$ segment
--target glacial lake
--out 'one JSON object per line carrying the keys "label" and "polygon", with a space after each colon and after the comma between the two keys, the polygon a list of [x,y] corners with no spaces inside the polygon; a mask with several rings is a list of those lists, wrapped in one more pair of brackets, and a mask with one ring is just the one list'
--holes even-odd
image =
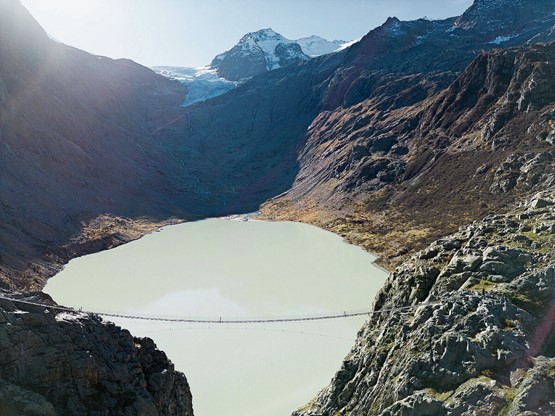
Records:
{"label": "glacial lake", "polygon": [[[289,222],[271,222],[210,219],[167,227],[131,243],[106,251],[72,260],[63,271],[49,281],[45,289],[59,304],[93,311],[158,317],[214,319],[244,319],[306,317],[368,310],[375,296],[387,277],[386,273],[372,264],[374,257],[357,247],[345,243],[340,237],[312,226]],[[311,400],[319,390],[327,385],[354,344],[357,333],[366,317],[335,320],[294,323],[218,324],[169,323],[106,318],[129,330],[133,335],[150,337],[167,353],[177,369],[185,373],[192,390],[195,416],[285,416]]]}

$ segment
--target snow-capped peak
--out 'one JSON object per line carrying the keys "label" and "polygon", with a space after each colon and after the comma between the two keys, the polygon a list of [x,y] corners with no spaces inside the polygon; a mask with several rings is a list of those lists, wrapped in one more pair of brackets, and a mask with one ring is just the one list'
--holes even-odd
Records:
{"label": "snow-capped peak", "polygon": [[258,42],[271,40],[288,42],[288,40],[281,35],[270,28],[262,29],[258,31],[254,32],[248,33],[242,37],[239,43],[248,41],[252,39],[253,41]]}
{"label": "snow-capped peak", "polygon": [[290,40],[269,28],[245,34],[233,48],[215,57],[210,67],[217,70],[220,76],[229,80],[238,81],[245,80],[263,72],[287,66],[299,64],[314,57],[338,51],[345,47],[346,42],[338,40],[330,41],[315,35],[297,40]]}

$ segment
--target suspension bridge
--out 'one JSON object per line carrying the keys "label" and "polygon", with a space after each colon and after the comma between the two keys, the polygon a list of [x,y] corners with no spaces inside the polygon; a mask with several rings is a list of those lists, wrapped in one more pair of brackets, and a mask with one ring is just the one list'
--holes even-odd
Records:
{"label": "suspension bridge", "polygon": [[246,319],[208,318],[176,317],[151,316],[106,312],[80,309],[64,306],[54,305],[33,301],[4,296],[0,295],[0,300],[10,301],[15,304],[19,304],[40,307],[75,314],[97,315],[102,317],[124,319],[143,321],[177,323],[202,324],[222,324],[226,325],[241,324],[262,324],[285,323],[318,321],[322,321],[344,319],[359,317],[393,313],[400,313],[423,307],[443,304],[461,297],[463,295],[453,296],[447,298],[405,306],[372,310],[321,315],[310,315],[293,317],[253,318]]}

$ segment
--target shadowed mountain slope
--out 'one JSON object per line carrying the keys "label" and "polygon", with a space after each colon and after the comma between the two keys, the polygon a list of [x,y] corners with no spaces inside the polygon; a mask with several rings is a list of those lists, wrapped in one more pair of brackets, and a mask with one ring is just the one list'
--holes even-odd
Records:
{"label": "shadowed mountain slope", "polygon": [[[394,263],[408,251],[429,238],[438,237],[448,229],[454,230],[460,223],[506,207],[517,198],[553,185],[553,118],[554,105],[553,62],[554,44],[493,51],[479,56],[447,89],[439,90],[433,78],[409,77],[393,80],[390,85],[398,84],[402,95],[388,94],[384,97],[373,97],[353,107],[320,114],[309,130],[307,145],[301,156],[301,169],[293,188],[286,197],[271,204],[269,210],[279,216],[291,207],[293,218],[303,218],[305,212],[320,213],[313,221],[330,226],[370,249],[387,255],[386,262]],[[425,99],[399,106],[400,101],[416,93]]]}
{"label": "shadowed mountain slope", "polygon": [[100,214],[109,213],[113,215],[167,217],[179,209],[169,197],[167,174],[158,167],[166,165],[169,171],[179,170],[179,165],[161,154],[152,138],[153,131],[175,119],[180,113],[179,106],[185,92],[180,85],[128,60],[114,60],[89,54],[52,41],[22,6],[16,0],[1,0],[0,5],[0,165],[0,265],[9,275],[25,273],[33,275],[37,272],[48,275],[52,272],[41,270],[46,255],[55,247],[78,235],[84,225]]}

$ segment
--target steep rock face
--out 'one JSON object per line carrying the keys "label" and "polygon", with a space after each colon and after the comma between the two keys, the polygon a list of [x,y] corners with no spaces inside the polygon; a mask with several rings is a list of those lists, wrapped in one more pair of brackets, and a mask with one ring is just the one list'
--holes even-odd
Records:
{"label": "steep rock face", "polygon": [[[134,338],[126,331],[97,317],[15,302],[0,299],[0,413],[7,416],[40,415],[140,415],[193,416],[191,393],[185,376],[176,371],[164,353],[158,350],[151,339]],[[19,298],[24,301],[53,304],[47,296],[38,293],[33,295]]]}
{"label": "steep rock face", "polygon": [[316,400],[294,415],[335,415],[340,414],[391,415],[474,415],[511,414],[546,415],[555,413],[553,390],[553,371],[555,352],[552,336],[555,323],[555,254],[552,249],[555,242],[555,193],[551,191],[538,195],[506,215],[492,215],[432,244],[411,258],[391,275],[374,302],[374,312],[360,333],[356,345],[328,387],[321,392]]}

